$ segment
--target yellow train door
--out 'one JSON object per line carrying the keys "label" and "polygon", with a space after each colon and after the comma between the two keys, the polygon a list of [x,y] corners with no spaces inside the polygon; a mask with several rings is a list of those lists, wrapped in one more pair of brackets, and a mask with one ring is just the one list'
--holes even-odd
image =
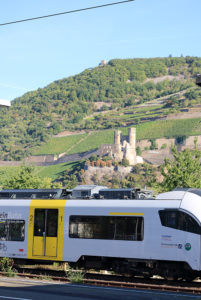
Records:
{"label": "yellow train door", "polygon": [[57,256],[58,238],[58,209],[35,209],[34,224],[33,245],[33,256],[42,256],[55,257]]}
{"label": "yellow train door", "polygon": [[44,200],[32,200],[30,205],[29,214],[28,244],[28,249],[27,258],[32,259],[37,259],[58,261],[62,261],[63,257],[63,244],[64,222],[64,208],[67,200]]}

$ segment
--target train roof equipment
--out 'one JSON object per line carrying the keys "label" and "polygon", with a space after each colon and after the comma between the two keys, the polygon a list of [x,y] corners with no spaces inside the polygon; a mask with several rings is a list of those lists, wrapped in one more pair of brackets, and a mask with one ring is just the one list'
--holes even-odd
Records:
{"label": "train roof equipment", "polygon": [[67,190],[63,189],[6,189],[0,191],[0,199],[58,199],[63,199],[67,198],[68,192]]}
{"label": "train roof equipment", "polygon": [[93,198],[94,193],[95,194],[98,194],[100,190],[105,189],[107,189],[107,186],[91,185],[78,185],[73,189],[71,194],[72,198]]}
{"label": "train roof equipment", "polygon": [[134,200],[143,199],[153,199],[153,191],[148,190],[144,189],[134,188],[124,188],[110,189],[105,186],[91,185],[79,185],[72,190],[62,189],[10,189],[0,190],[0,199],[70,199],[74,200],[95,199],[125,199],[136,199]]}
{"label": "train roof equipment", "polygon": [[138,188],[122,188],[118,189],[104,189],[100,190],[98,195],[94,195],[97,197],[95,198],[104,199],[153,199],[153,191],[147,190],[146,189],[142,190]]}

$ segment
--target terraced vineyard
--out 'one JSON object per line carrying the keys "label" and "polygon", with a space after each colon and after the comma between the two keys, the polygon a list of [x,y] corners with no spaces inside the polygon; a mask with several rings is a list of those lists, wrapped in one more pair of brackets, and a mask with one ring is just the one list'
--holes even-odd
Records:
{"label": "terraced vineyard", "polygon": [[65,137],[54,138],[50,139],[47,143],[36,149],[33,153],[35,155],[42,155],[47,154],[45,155],[52,154],[57,154],[65,152],[71,147],[79,142],[81,138],[82,138],[87,135],[85,134],[75,134],[77,135],[73,135]]}
{"label": "terraced vineyard", "polygon": [[[51,139],[48,143],[38,149],[34,154],[58,154],[59,148],[61,152],[66,152],[67,154],[71,154],[89,151],[93,149],[99,148],[101,144],[113,144],[114,140],[114,129],[108,130],[91,132],[91,134],[79,135],[75,135],[59,138],[55,138]],[[153,139],[165,137],[169,138],[181,136],[201,135],[201,118],[197,118],[195,119],[167,120],[161,120],[150,122],[146,122],[135,126],[137,130],[137,140],[148,139]],[[123,127],[118,129],[120,129],[123,135],[128,135],[128,127]],[[85,136],[82,142],[78,142]],[[68,151],[69,147],[72,150]]]}

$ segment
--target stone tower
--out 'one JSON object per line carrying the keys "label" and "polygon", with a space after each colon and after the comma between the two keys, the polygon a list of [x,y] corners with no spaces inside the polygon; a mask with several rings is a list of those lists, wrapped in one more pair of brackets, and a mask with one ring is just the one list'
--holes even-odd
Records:
{"label": "stone tower", "polygon": [[[128,135],[129,133],[127,141],[124,137],[124,139],[121,138],[121,131],[117,129],[114,133],[114,144],[110,145],[109,144],[103,145],[102,144],[99,151],[101,158],[105,155],[109,155],[110,156],[115,160],[120,161],[124,158],[125,158],[129,161],[130,165],[134,165],[138,163],[139,157],[136,156],[136,129],[134,128],[129,128]],[[142,161],[141,159],[140,164]]]}
{"label": "stone tower", "polygon": [[128,134],[129,132],[129,138],[130,152],[131,158],[132,156],[133,164],[137,163],[136,162],[136,128],[129,128]]}
{"label": "stone tower", "polygon": [[116,145],[120,145],[121,143],[121,131],[117,130],[114,132],[114,144]]}
{"label": "stone tower", "polygon": [[116,159],[120,161],[121,159],[122,161],[123,154],[121,148],[121,131],[117,130],[114,133],[114,151],[113,155],[114,159]]}

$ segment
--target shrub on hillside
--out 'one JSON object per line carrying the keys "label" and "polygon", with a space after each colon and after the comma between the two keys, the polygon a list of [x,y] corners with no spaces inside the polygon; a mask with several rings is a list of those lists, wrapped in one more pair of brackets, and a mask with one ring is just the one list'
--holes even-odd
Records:
{"label": "shrub on hillside", "polygon": [[122,164],[121,162],[122,166],[126,167],[130,166],[130,164],[128,160],[129,159],[123,158],[122,160]]}

